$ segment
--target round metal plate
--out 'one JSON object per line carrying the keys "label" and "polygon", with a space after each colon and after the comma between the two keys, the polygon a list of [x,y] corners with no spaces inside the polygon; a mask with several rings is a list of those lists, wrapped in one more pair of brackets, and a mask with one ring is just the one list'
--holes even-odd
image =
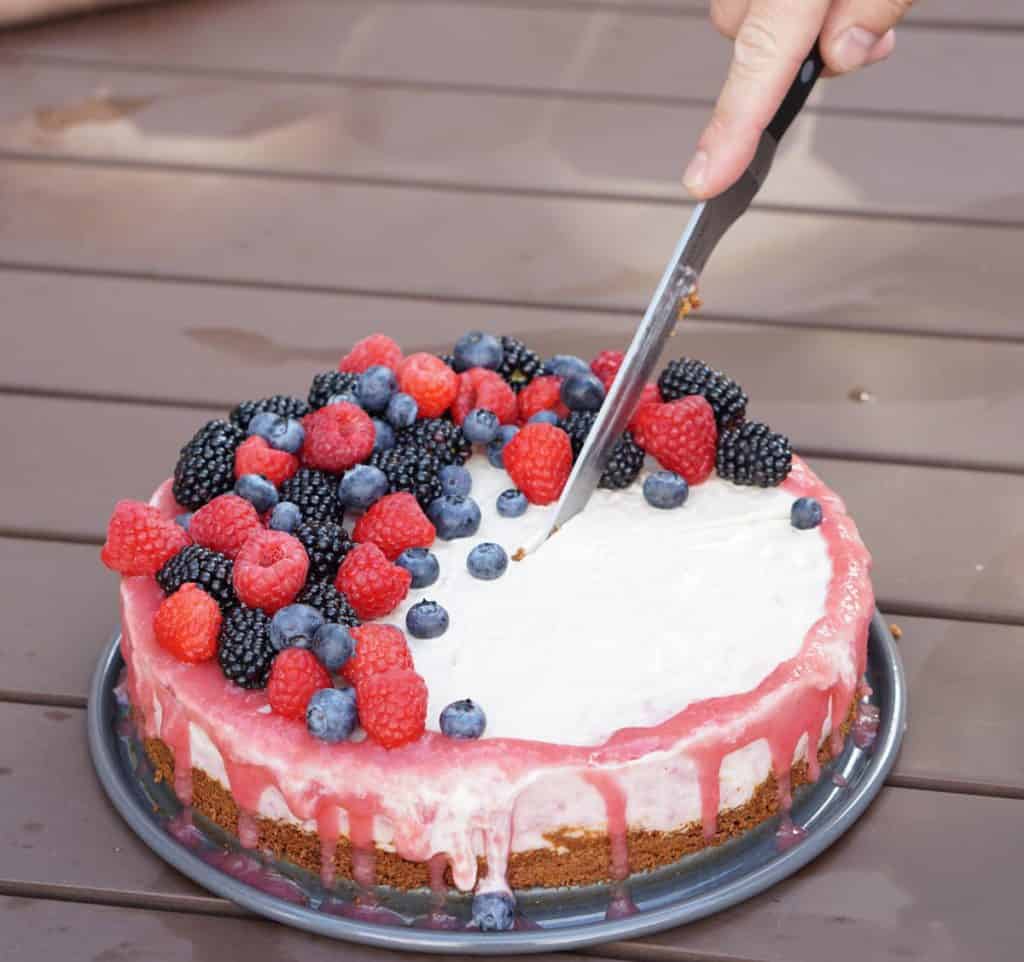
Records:
{"label": "round metal plate", "polygon": [[906,725],[906,684],[900,656],[886,623],[876,611],[869,638],[867,680],[881,719],[874,743],[860,749],[850,737],[841,756],[824,769],[820,780],[797,791],[790,817],[807,834],[788,847],[777,840],[778,816],[734,841],[650,873],[634,875],[623,884],[517,893],[520,918],[515,931],[485,934],[468,927],[469,898],[452,896],[441,906],[429,892],[406,893],[380,888],[369,894],[344,885],[328,893],[314,877],[293,866],[247,851],[203,818],[183,819],[180,806],[167,786],[153,782],[151,768],[114,692],[123,666],[117,637],[107,647],[93,677],[88,710],[89,741],[95,767],[111,801],[143,841],[166,861],[205,888],[256,913],[321,935],[395,949],[455,953],[504,954],[562,950],[649,934],[699,919],[750,898],[803,867],[841,836],[868,807],[894,763]]}

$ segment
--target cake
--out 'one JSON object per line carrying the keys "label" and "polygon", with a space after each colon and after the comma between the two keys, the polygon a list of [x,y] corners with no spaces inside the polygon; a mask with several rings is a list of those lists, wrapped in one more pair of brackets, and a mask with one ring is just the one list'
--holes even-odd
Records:
{"label": "cake", "polygon": [[561,355],[544,362],[516,339],[470,332],[450,356],[408,355],[381,334],[359,341],[334,371],[316,375],[307,398],[277,396],[240,404],[226,421],[211,421],[183,448],[174,474],[146,503],[120,502],[111,521],[102,559],[120,573],[126,696],[156,775],[172,784],[180,799],[243,842],[321,875],[322,881],[472,891],[480,928],[509,927],[515,890],[618,880],[738,836],[789,807],[793,787],[818,778],[822,764],[839,751],[857,701],[873,604],[868,554],[840,498],[767,426],[746,418],[747,397],[733,380],[695,360],[675,360],[646,391],[588,507],[533,550],[622,358],[607,350],[589,363]]}

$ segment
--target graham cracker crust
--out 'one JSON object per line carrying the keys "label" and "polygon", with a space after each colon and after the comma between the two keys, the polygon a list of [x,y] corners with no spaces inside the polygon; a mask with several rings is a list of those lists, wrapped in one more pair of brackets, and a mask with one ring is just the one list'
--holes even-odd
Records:
{"label": "graham cracker crust", "polygon": [[[511,854],[506,878],[513,889],[574,886],[611,881],[611,846],[607,833],[590,831],[580,832],[565,828],[544,836],[554,847]],[[673,831],[629,830],[628,835],[629,864],[631,873],[653,870],[710,846],[719,845],[748,831],[779,811],[775,776],[770,773],[744,805],[719,812],[717,831],[712,840],[706,840],[699,820]],[[320,874],[321,850],[319,836],[289,823],[258,817],[258,848],[315,874]],[[238,807],[230,791],[200,769],[192,768],[193,808],[233,836],[238,834]],[[376,848],[375,857],[377,883],[405,890],[429,886],[428,865],[406,860],[395,853]],[[171,749],[157,737],[145,740],[144,748],[154,768],[156,781],[173,782],[174,758]],[[352,879],[351,845],[343,835],[338,841],[335,857],[336,877]],[[806,761],[800,761],[791,767],[791,784],[793,788],[809,782]],[[817,754],[822,766],[832,758],[828,739]],[[844,735],[849,731],[855,700],[842,730]],[[486,860],[479,859],[480,876],[486,873]],[[448,885],[454,888],[449,870],[445,874]]]}

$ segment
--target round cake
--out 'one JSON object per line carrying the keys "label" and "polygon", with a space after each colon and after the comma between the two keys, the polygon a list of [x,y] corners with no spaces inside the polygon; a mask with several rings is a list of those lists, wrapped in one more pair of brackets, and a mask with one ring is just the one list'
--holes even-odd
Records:
{"label": "round cake", "polygon": [[646,391],[588,507],[533,550],[622,358],[606,351],[589,363],[561,355],[544,363],[518,341],[474,332],[459,340],[452,357],[409,354],[380,334],[356,344],[335,371],[316,375],[307,398],[274,397],[240,404],[228,421],[210,422],[183,448],[174,474],[146,504],[120,502],[111,521],[103,560],[121,574],[125,691],[157,776],[172,783],[181,799],[243,841],[320,874],[326,885],[343,876],[362,885],[475,889],[487,927],[505,927],[513,889],[617,880],[736,836],[788,807],[793,786],[818,777],[821,763],[839,750],[857,700],[873,603],[868,554],[843,504],[790,449],[785,437],[746,417],[747,398],[733,381],[695,360],[674,361]]}

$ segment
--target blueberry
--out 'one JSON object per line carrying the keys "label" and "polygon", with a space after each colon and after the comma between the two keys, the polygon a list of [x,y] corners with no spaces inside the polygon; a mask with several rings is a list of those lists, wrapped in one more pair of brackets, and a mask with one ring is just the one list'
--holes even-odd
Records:
{"label": "blueberry", "polygon": [[176,515],[175,522],[186,531],[188,532],[193,514],[192,512]]}
{"label": "blueberry", "polygon": [[474,895],[472,902],[472,922],[482,932],[510,930],[514,926],[515,904],[513,896],[506,892],[485,892]]}
{"label": "blueberry", "polygon": [[538,423],[557,424],[559,420],[558,416],[554,411],[548,410],[540,410],[528,419],[528,423]]}
{"label": "blueberry", "polygon": [[361,403],[364,409],[372,413],[379,413],[385,410],[391,397],[397,389],[397,382],[394,372],[389,368],[382,365],[371,365],[359,377],[356,390]]}
{"label": "blueberry", "polygon": [[304,429],[298,420],[291,418],[284,418],[270,412],[259,412],[250,420],[247,434],[260,436],[273,448],[295,454],[301,449],[304,439]]}
{"label": "blueberry", "polygon": [[528,508],[529,502],[525,495],[519,489],[511,488],[500,493],[496,502],[498,514],[507,518],[514,518],[522,516]]}
{"label": "blueberry", "polygon": [[365,510],[388,492],[389,484],[387,477],[379,468],[370,465],[360,464],[347,471],[338,486],[338,497],[343,507],[359,510]]}
{"label": "blueberry", "polygon": [[449,704],[440,714],[439,723],[442,733],[448,737],[460,739],[476,739],[482,735],[486,726],[486,716],[482,709],[470,699],[464,699]]}
{"label": "blueberry", "polygon": [[392,426],[385,421],[374,418],[373,423],[375,430],[375,437],[373,449],[374,453],[380,452],[391,449],[395,446],[395,434]]}
{"label": "blueberry", "polygon": [[316,608],[302,604],[291,604],[278,610],[271,619],[269,634],[271,644],[277,652],[289,647],[310,647],[315,635],[324,623],[324,618]]}
{"label": "blueberry", "polygon": [[566,378],[575,373],[592,373],[586,361],[576,356],[568,355],[555,355],[544,363],[543,372],[547,374],[553,374],[563,378]]}
{"label": "blueberry", "polygon": [[301,524],[301,512],[297,505],[288,501],[281,501],[274,508],[269,521],[269,529],[291,533]]}
{"label": "blueberry", "polygon": [[305,436],[304,428],[298,420],[293,418],[284,419],[285,428],[283,433],[276,435],[274,439],[270,441],[271,447],[296,455],[302,448]]}
{"label": "blueberry", "polygon": [[439,637],[449,628],[450,619],[446,609],[436,602],[427,600],[422,600],[411,607],[406,616],[406,627],[410,635],[419,639],[431,639]]}
{"label": "blueberry", "polygon": [[480,526],[481,512],[476,502],[471,497],[446,495],[431,501],[426,513],[435,526],[438,536],[444,540],[450,540],[474,535]]}
{"label": "blueberry", "polygon": [[470,493],[472,486],[472,478],[470,472],[464,467],[457,465],[446,465],[439,471],[439,477],[445,494],[461,496],[465,496]]}
{"label": "blueberry", "polygon": [[254,435],[261,437],[270,444],[275,432],[283,433],[285,419],[273,412],[261,411],[252,416],[248,424],[247,433],[250,437]]}
{"label": "blueberry", "polygon": [[335,672],[339,671],[354,653],[355,643],[347,628],[339,624],[331,623],[324,623],[316,630],[312,642],[312,651],[328,671]]}
{"label": "blueberry", "polygon": [[508,566],[508,556],[504,549],[498,544],[491,542],[482,542],[474,547],[470,552],[467,558],[467,568],[473,577],[480,580],[495,580],[504,574]]}
{"label": "blueberry", "polygon": [[500,425],[497,415],[491,410],[480,408],[475,408],[466,415],[462,425],[462,431],[470,442],[478,444],[487,444],[494,440],[498,433]]}
{"label": "blueberry", "polygon": [[661,509],[671,509],[681,506],[688,498],[688,482],[674,471],[660,470],[649,475],[643,483],[643,494],[648,503],[653,507]]}
{"label": "blueberry", "polygon": [[312,735],[325,742],[334,743],[348,739],[356,727],[358,719],[354,689],[325,688],[315,691],[308,701],[306,712],[307,728]]}
{"label": "blueberry", "polygon": [[274,485],[261,475],[253,474],[245,474],[238,478],[234,490],[236,494],[251,502],[260,515],[273,508],[278,502],[278,493]]}
{"label": "blueberry", "polygon": [[791,509],[791,523],[793,527],[802,530],[812,529],[820,525],[823,519],[823,514],[821,505],[816,499],[808,497],[801,497],[793,502]]}
{"label": "blueberry", "polygon": [[361,402],[359,398],[354,392],[350,391],[332,395],[328,399],[328,405],[343,403],[353,404],[357,406],[361,406]]}
{"label": "blueberry", "polygon": [[412,575],[411,588],[427,588],[438,580],[440,568],[437,557],[427,549],[422,547],[405,549],[394,562]]}
{"label": "blueberry", "polygon": [[584,373],[573,373],[566,378],[561,387],[560,394],[561,400],[571,411],[595,411],[600,408],[605,396],[604,387],[600,381],[591,371]]}
{"label": "blueberry", "polygon": [[499,367],[503,358],[503,349],[499,340],[494,336],[478,331],[470,331],[459,338],[455,345],[453,355],[453,367],[456,372],[461,372],[474,367],[488,368],[493,370]]}
{"label": "blueberry", "polygon": [[392,395],[387,404],[386,411],[386,419],[394,428],[403,428],[411,426],[417,420],[418,410],[418,404],[412,396],[400,392]]}
{"label": "blueberry", "polygon": [[490,462],[494,467],[500,468],[504,468],[503,453],[505,445],[518,433],[518,428],[510,425],[500,427],[498,435],[494,440],[487,445],[487,455]]}

